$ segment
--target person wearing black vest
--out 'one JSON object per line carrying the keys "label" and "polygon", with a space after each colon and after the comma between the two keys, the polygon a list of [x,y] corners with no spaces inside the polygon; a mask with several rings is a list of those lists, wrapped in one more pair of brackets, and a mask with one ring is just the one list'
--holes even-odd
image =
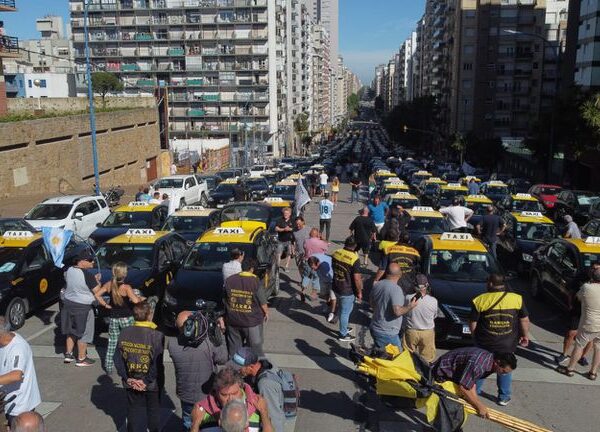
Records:
{"label": "person wearing black vest", "polygon": [[418,251],[409,244],[409,234],[406,232],[401,232],[399,241],[395,245],[387,246],[383,251],[384,255],[374,280],[379,281],[384,275],[388,265],[391,263],[395,263],[399,264],[402,272],[402,276],[399,283],[405,294],[410,294],[415,293],[417,268],[420,262],[420,255]]}
{"label": "person wearing black vest", "polygon": [[266,295],[259,279],[254,273],[257,263],[256,259],[249,257],[245,257],[242,263],[242,272],[231,276],[226,280],[224,289],[225,321],[227,332],[227,343],[230,356],[243,346],[251,346],[259,356],[264,356],[263,349],[263,325],[268,319],[268,308]]}
{"label": "person wearing black vest", "polygon": [[339,340],[345,342],[352,342],[355,338],[350,334],[353,329],[348,326],[350,316],[354,307],[355,298],[362,302],[362,292],[363,286],[360,271],[360,262],[358,254],[356,252],[357,244],[353,237],[348,237],[345,241],[344,248],[334,252],[332,256],[332,263],[333,275],[332,288],[336,296],[339,307]]}
{"label": "person wearing black vest", "polygon": [[[491,273],[488,279],[487,292],[474,298],[472,304],[470,320],[470,328],[475,340],[475,345],[493,353],[501,352],[514,354],[518,345],[525,347],[529,344],[529,322],[528,313],[521,295],[507,291],[503,275]],[[498,404],[502,406],[508,405],[511,399],[512,373],[497,375],[498,395]],[[484,381],[480,379],[477,383],[477,392],[480,393]]]}

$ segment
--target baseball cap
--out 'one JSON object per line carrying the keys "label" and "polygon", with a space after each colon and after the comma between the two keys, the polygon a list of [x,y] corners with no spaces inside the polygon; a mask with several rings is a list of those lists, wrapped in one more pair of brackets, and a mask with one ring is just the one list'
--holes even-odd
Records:
{"label": "baseball cap", "polygon": [[418,286],[420,287],[424,287],[429,285],[429,283],[427,278],[428,277],[423,274],[417,274],[416,277],[416,281]]}
{"label": "baseball cap", "polygon": [[258,356],[250,347],[242,347],[235,352],[231,359],[228,363],[228,365],[237,370],[243,367],[251,365],[256,363],[260,360]]}

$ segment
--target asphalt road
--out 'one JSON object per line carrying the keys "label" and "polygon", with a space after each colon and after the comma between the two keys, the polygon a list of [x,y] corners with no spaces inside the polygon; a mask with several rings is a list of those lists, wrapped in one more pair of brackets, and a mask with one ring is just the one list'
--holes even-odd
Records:
{"label": "asphalt road", "polygon": [[[295,426],[295,431],[400,431],[414,431],[429,430],[424,422],[424,413],[413,410],[395,410],[383,406],[364,378],[356,374],[352,364],[347,360],[348,344],[337,342],[336,327],[325,322],[322,305],[299,302],[297,294],[299,277],[296,269],[282,274],[282,293],[271,303],[272,313],[266,328],[265,351],[272,362],[297,374],[302,388],[301,408]],[[532,319],[532,344],[530,348],[518,351],[519,365],[514,375],[513,401],[507,408],[495,406],[495,382],[490,379],[485,388],[487,403],[493,407],[557,431],[597,431],[599,384],[578,375],[570,379],[555,372],[552,357],[562,349],[562,334],[566,320],[562,312],[548,303],[538,302],[526,296]],[[28,319],[26,324],[19,332],[32,344],[43,403],[39,410],[46,418],[49,431],[73,432],[87,430],[98,432],[123,431],[126,412],[125,395],[119,384],[104,375],[99,363],[87,369],[62,364],[63,340],[56,327],[56,304],[47,310]],[[349,188],[343,184],[340,203],[334,211],[331,252],[336,249],[349,233],[347,228],[360,206],[348,204]],[[162,405],[164,431],[179,431],[180,407],[175,395],[173,366],[166,363],[166,391]],[[359,343],[370,345],[371,341],[368,332],[368,309],[363,304],[350,319]],[[500,431],[501,426],[470,416],[464,431]],[[92,357],[102,357],[108,336],[102,333],[91,351]],[[309,226],[318,226],[317,205],[308,206],[307,221]],[[372,264],[364,275],[367,288],[376,268]],[[523,293],[527,288],[527,280],[517,282]]]}

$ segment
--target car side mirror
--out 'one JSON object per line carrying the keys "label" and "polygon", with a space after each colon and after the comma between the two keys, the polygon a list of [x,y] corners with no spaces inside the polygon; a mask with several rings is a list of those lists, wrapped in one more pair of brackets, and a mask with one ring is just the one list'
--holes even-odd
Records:
{"label": "car side mirror", "polygon": [[80,220],[83,218],[84,214],[82,212],[78,212],[74,214],[74,218]]}

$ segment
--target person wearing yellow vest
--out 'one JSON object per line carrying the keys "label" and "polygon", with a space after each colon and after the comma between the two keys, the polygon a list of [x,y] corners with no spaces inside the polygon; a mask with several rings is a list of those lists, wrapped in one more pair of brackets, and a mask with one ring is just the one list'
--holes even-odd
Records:
{"label": "person wearing yellow vest", "polygon": [[[525,347],[529,344],[529,322],[528,313],[521,295],[507,291],[503,275],[493,273],[488,277],[487,292],[478,296],[473,299],[470,318],[470,328],[475,340],[475,345],[493,353],[515,353],[518,344]],[[507,406],[511,399],[512,373],[497,374],[498,398],[497,403],[502,406]],[[478,380],[477,385],[477,394],[481,392],[483,380]]]}
{"label": "person wearing yellow vest", "polygon": [[384,254],[374,280],[375,282],[380,280],[385,273],[387,266],[391,263],[395,263],[399,264],[402,272],[402,276],[398,284],[403,288],[405,294],[415,293],[417,268],[420,262],[420,254],[416,249],[408,244],[409,236],[407,232],[401,232],[399,241],[395,244],[386,247],[383,251]]}
{"label": "person wearing yellow vest", "polygon": [[339,340],[345,342],[351,342],[356,338],[351,335],[353,329],[348,327],[349,319],[354,307],[355,299],[362,300],[362,292],[363,288],[362,279],[360,272],[360,262],[358,254],[356,252],[357,244],[353,237],[348,237],[345,241],[344,248],[334,252],[332,256],[332,263],[333,275],[332,288],[336,296],[336,300],[332,301],[332,309],[335,310],[336,303],[339,303]]}
{"label": "person wearing yellow vest", "polygon": [[268,319],[269,314],[266,295],[259,279],[254,273],[257,263],[256,259],[249,257],[245,257],[242,263],[242,272],[231,276],[225,281],[225,311],[226,337],[230,356],[243,346],[251,346],[260,357],[264,356],[263,347],[264,336],[263,331],[263,325]]}

